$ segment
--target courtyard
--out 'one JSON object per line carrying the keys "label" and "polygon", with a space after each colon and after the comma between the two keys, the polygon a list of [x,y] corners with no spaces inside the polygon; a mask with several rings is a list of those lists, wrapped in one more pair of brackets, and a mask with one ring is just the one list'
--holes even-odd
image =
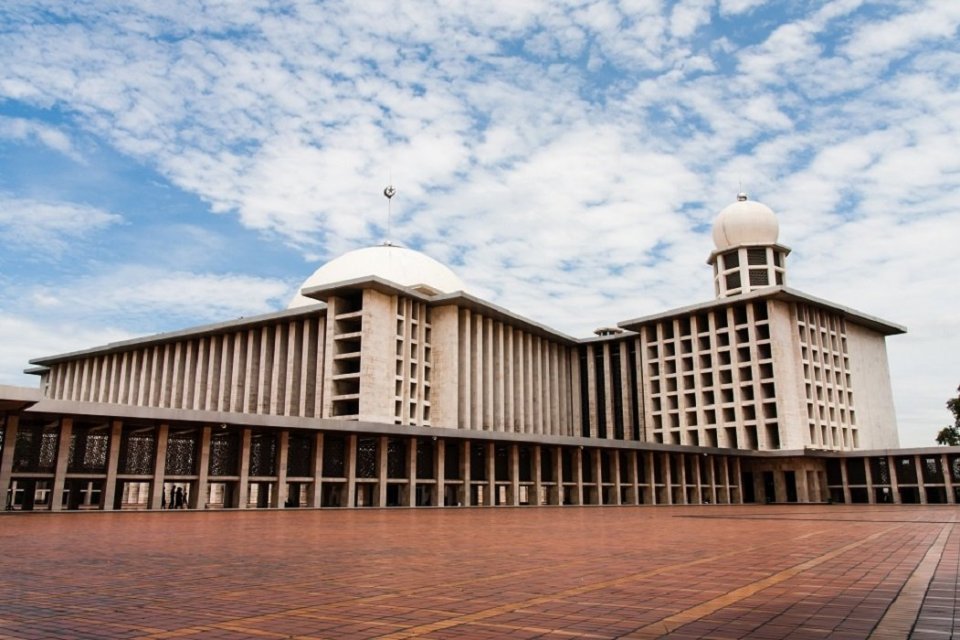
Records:
{"label": "courtyard", "polygon": [[708,506],[692,507],[607,507],[323,510],[28,514],[0,516],[0,638],[143,638],[230,639],[491,638],[949,638],[959,632],[960,511],[954,506],[846,506],[842,505]]}

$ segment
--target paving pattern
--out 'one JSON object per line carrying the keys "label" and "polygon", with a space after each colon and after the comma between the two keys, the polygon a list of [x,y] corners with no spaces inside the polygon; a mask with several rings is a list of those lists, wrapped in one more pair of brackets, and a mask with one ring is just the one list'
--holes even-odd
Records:
{"label": "paving pattern", "polygon": [[624,507],[286,511],[27,514],[0,517],[0,639],[171,638],[198,640],[254,638],[349,639],[652,638],[913,638],[924,639],[960,637],[960,507],[787,505],[781,506]]}

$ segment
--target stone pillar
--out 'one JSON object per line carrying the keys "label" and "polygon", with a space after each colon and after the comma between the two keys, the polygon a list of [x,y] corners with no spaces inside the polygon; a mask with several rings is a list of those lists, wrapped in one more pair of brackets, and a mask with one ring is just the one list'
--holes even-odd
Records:
{"label": "stone pillar", "polygon": [[647,488],[649,499],[649,503],[654,505],[658,504],[657,492],[655,478],[654,457],[654,453],[652,452],[645,452],[644,454],[646,458],[646,474]]}
{"label": "stone pillar", "polygon": [[411,507],[416,507],[417,479],[417,469],[419,439],[415,437],[408,438],[407,455],[407,472],[408,488],[406,498],[406,506]]}
{"label": "stone pillar", "polygon": [[[727,490],[731,492],[730,499],[730,504],[744,504],[743,493],[741,485],[742,481],[742,466],[740,457],[736,457],[734,460],[734,469],[735,477],[734,481],[728,483],[728,487],[734,487]],[[736,495],[736,500],[734,500],[733,491]],[[727,472],[729,475],[729,468],[727,465]]]}
{"label": "stone pillar", "polygon": [[709,492],[708,497],[710,504],[717,504],[718,502],[716,467],[715,459],[708,454],[703,457],[702,462],[707,465],[707,480],[709,484]]}
{"label": "stone pillar", "polygon": [[311,465],[312,469],[313,481],[310,493],[310,505],[314,508],[320,508],[322,501],[322,486],[324,433],[320,432],[315,434],[314,452],[313,459]]}
{"label": "stone pillar", "polygon": [[495,443],[491,441],[486,443],[484,447],[486,454],[487,482],[487,489],[489,496],[486,502],[487,506],[497,506],[498,500],[496,483],[495,448]]}
{"label": "stone pillar", "polygon": [[196,489],[189,495],[190,508],[199,509],[206,509],[208,493],[210,448],[212,437],[212,426],[204,426],[201,431],[201,436],[198,467],[197,472],[198,477]]}
{"label": "stone pillar", "polygon": [[346,481],[346,507],[353,508],[356,506],[356,472],[357,444],[358,438],[356,434],[350,434],[347,438],[347,458],[345,467]]}
{"label": "stone pillar", "polygon": [[461,448],[461,457],[460,464],[462,480],[460,490],[460,504],[463,506],[470,506],[472,495],[471,472],[471,445],[469,441],[463,441]]}
{"label": "stone pillar", "polygon": [[842,484],[843,496],[845,504],[851,504],[852,501],[848,478],[847,461],[844,457],[839,459],[840,464]]}
{"label": "stone pillar", "polygon": [[111,423],[111,432],[108,450],[107,469],[107,475],[104,488],[102,510],[114,510],[114,505],[116,496],[117,480],[122,434],[122,420],[113,420]]}
{"label": "stone pillar", "polygon": [[664,452],[662,456],[661,462],[663,474],[665,499],[663,504],[674,505],[673,490],[673,480],[670,462],[670,453]]}
{"label": "stone pillar", "polygon": [[434,437],[433,441],[434,451],[435,475],[435,481],[436,491],[432,502],[433,506],[445,507],[445,473],[446,463],[445,459],[446,441],[441,439]]}
{"label": "stone pillar", "polygon": [[519,506],[519,472],[519,446],[515,443],[511,443],[508,450],[509,454],[510,494],[508,502],[512,506]]}
{"label": "stone pillar", "polygon": [[237,494],[237,508],[246,509],[249,498],[249,475],[252,433],[250,428],[242,428],[239,484]]}
{"label": "stone pillar", "polygon": [[819,475],[815,470],[811,474],[813,481],[813,485],[809,488],[811,496],[816,496],[816,502],[823,502],[823,498],[819,480]]}
{"label": "stone pillar", "polygon": [[562,468],[562,448],[558,446],[550,448],[551,463],[553,466],[553,476],[555,481],[552,494],[549,499],[549,503],[553,505],[562,505],[564,502],[564,496]]}
{"label": "stone pillar", "polygon": [[574,473],[576,485],[573,497],[576,505],[583,505],[584,501],[583,472],[583,448],[581,447],[575,449],[574,464]]}
{"label": "stone pillar", "polygon": [[[163,488],[165,476],[165,464],[168,440],[169,426],[167,423],[161,423],[156,432],[154,470],[150,494],[150,509],[156,510],[161,508],[163,495]],[[168,501],[167,506],[170,506]]]}
{"label": "stone pillar", "polygon": [[924,483],[923,467],[920,455],[915,455],[913,456],[917,479],[917,485],[920,504],[928,504],[926,489]]}
{"label": "stone pillar", "polygon": [[17,438],[19,423],[19,415],[9,415],[6,420],[6,424],[3,442],[2,457],[0,460],[0,498],[3,502],[0,505],[0,509],[5,509],[12,506],[12,496],[10,492],[11,477]]}
{"label": "stone pillar", "polygon": [[868,504],[876,504],[875,493],[872,480],[872,470],[869,458],[863,458],[862,463],[864,466],[866,485],[867,488]]}
{"label": "stone pillar", "polygon": [[288,497],[287,476],[287,472],[289,453],[289,432],[286,428],[280,431],[279,440],[276,475],[277,481],[277,487],[273,494],[271,506],[275,508],[284,508]]}
{"label": "stone pillar", "polygon": [[677,459],[677,468],[679,476],[679,480],[678,482],[680,489],[680,504],[684,505],[688,504],[687,493],[687,488],[689,481],[686,472],[686,455],[681,453],[675,454]]}
{"label": "stone pillar", "polygon": [[377,461],[377,471],[378,481],[377,488],[378,492],[377,501],[377,505],[381,508],[386,507],[387,503],[388,458],[389,436],[380,436],[378,440]]}
{"label": "stone pillar", "polygon": [[532,470],[534,485],[533,489],[534,495],[531,503],[535,506],[541,506],[542,484],[542,459],[543,453],[541,445],[535,445],[533,452]]}
{"label": "stone pillar", "polygon": [[893,504],[901,504],[902,500],[899,491],[899,481],[898,476],[899,472],[895,461],[892,456],[887,456],[888,469],[890,476],[890,489],[892,494]]}
{"label": "stone pillar", "polygon": [[640,503],[639,496],[639,480],[637,460],[638,452],[635,450],[627,450],[627,472],[629,484],[627,494],[627,500],[629,504],[636,505]]}
{"label": "stone pillar", "polygon": [[945,454],[941,454],[940,461],[944,477],[944,481],[947,503],[950,504],[956,504],[956,499],[948,456]]}
{"label": "stone pillar", "polygon": [[608,456],[612,458],[611,473],[613,481],[613,489],[614,497],[612,504],[617,505],[621,505],[621,488],[620,465],[620,451],[616,449],[609,451]]}
{"label": "stone pillar", "polygon": [[809,489],[807,480],[808,476],[807,470],[802,467],[795,472],[796,481],[797,499],[799,503],[809,503]]}

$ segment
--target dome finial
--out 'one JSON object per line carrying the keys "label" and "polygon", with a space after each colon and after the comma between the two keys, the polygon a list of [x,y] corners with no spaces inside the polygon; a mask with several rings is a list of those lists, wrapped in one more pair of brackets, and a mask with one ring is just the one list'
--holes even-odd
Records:
{"label": "dome finial", "polygon": [[392,200],[396,193],[396,189],[390,183],[383,189],[383,195],[388,199],[387,226],[387,232],[386,237],[383,243],[386,246],[392,246],[391,236]]}
{"label": "dome finial", "polygon": [[742,191],[739,191],[737,195],[737,201],[741,202],[749,200],[748,199],[748,194]]}

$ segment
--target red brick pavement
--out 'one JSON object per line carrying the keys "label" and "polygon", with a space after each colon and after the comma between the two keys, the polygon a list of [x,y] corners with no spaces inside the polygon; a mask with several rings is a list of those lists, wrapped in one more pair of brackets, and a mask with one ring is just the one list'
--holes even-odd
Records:
{"label": "red brick pavement", "polygon": [[[915,618],[913,638],[948,638],[959,630],[958,569],[960,561],[960,511],[957,507],[792,505],[778,506],[628,507],[282,511],[197,513],[193,512],[0,515],[0,638],[152,638],[225,639],[494,638],[819,638],[850,639],[881,635],[893,618]],[[905,600],[908,591],[916,594],[916,607]]]}

